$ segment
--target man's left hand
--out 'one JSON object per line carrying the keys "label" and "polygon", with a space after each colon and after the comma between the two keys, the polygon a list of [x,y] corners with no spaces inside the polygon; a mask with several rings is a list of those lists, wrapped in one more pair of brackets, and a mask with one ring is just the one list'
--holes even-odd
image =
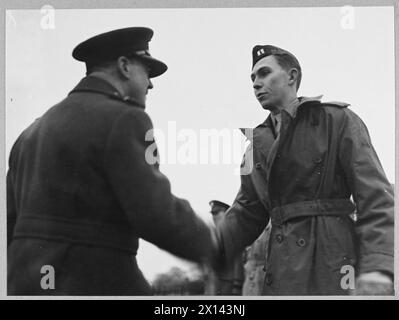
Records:
{"label": "man's left hand", "polygon": [[356,287],[352,295],[394,295],[393,283],[390,277],[383,273],[375,271],[377,272],[371,272],[362,274],[357,278],[356,283]]}

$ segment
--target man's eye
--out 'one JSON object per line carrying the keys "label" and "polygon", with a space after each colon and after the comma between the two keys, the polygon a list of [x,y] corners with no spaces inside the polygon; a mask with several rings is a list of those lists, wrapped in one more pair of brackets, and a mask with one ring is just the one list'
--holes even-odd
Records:
{"label": "man's eye", "polygon": [[259,72],[259,76],[263,77],[267,76],[270,72],[266,70],[260,70]]}

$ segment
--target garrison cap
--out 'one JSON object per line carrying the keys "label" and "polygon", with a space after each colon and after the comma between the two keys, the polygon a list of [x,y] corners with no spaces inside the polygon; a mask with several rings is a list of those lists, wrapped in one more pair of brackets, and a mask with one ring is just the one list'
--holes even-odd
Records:
{"label": "garrison cap", "polygon": [[258,61],[265,57],[272,55],[287,55],[291,57],[298,66],[299,68],[299,63],[295,56],[289,52],[285,50],[275,46],[269,45],[257,45],[253,48],[252,52],[252,56],[253,60],[252,67],[253,68]]}
{"label": "garrison cap", "polygon": [[231,207],[227,204],[223,202],[217,200],[213,200],[209,202],[209,204],[211,207],[211,214],[214,215],[221,211],[225,211]]}
{"label": "garrison cap", "polygon": [[149,67],[149,75],[151,78],[156,77],[164,73],[167,69],[166,64],[152,57],[149,52],[149,43],[153,35],[153,30],[145,27],[131,27],[129,28],[119,29],[97,35],[81,43],[74,48],[72,55],[76,60],[85,62],[88,71],[95,66],[101,63],[111,61],[121,56],[134,57],[141,61],[144,64]]}

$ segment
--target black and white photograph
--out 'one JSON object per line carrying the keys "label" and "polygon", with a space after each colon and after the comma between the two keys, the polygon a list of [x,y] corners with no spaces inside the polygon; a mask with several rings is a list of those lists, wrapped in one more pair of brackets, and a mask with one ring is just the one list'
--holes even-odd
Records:
{"label": "black and white photograph", "polygon": [[337,2],[324,6],[306,5],[279,6],[270,2],[248,1],[246,6],[223,0],[214,5],[177,1],[139,2],[128,7],[74,6],[50,1],[44,5],[5,9],[4,132],[4,209],[6,269],[4,273],[5,297],[121,297],[221,299],[254,299],[293,298],[391,299],[395,297],[394,269],[395,109],[395,4],[375,6]]}

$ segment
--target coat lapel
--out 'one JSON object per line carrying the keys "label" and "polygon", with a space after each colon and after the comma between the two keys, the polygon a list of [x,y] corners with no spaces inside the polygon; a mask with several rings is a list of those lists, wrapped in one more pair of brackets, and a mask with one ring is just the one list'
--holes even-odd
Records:
{"label": "coat lapel", "polygon": [[252,143],[253,151],[254,168],[251,175],[255,188],[264,207],[268,210],[270,209],[268,190],[268,176],[267,169],[269,165],[270,158],[270,154],[273,149],[277,149],[278,145],[271,121],[270,115],[263,123],[251,131],[247,131],[247,135],[243,132]]}
{"label": "coat lapel", "polygon": [[[289,124],[292,117],[287,111],[282,111],[285,120],[282,123],[280,134],[276,137],[270,114],[265,121],[254,129],[253,130],[247,129],[241,129],[244,135],[252,142],[254,155],[253,154],[254,168],[251,175],[253,182],[255,188],[261,201],[267,210],[271,210],[269,191],[269,183],[272,166],[277,156],[280,145],[286,137]],[[309,98],[300,97],[298,107],[299,107],[310,102],[319,102],[321,97],[321,96]]]}
{"label": "coat lapel", "polygon": [[266,163],[271,147],[275,143],[276,139],[272,126],[270,115],[263,123],[254,129],[253,136],[253,144],[255,149],[260,152],[263,157],[265,163]]}

